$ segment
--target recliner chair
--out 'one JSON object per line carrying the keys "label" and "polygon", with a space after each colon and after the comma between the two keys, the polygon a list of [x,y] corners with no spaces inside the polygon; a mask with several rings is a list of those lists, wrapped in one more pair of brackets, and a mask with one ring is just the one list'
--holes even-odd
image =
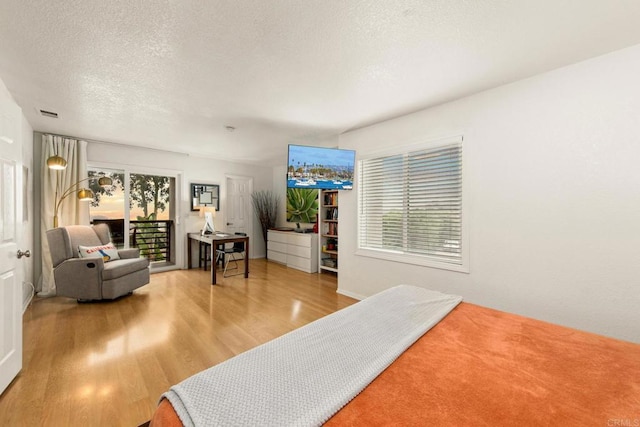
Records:
{"label": "recliner chair", "polygon": [[79,251],[79,246],[98,246],[108,244],[111,240],[108,226],[104,223],[91,226],[77,225],[55,228],[46,232],[53,265],[57,295],[75,298],[79,301],[90,300],[114,299],[130,293],[136,289],[150,282],[149,261],[145,258],[140,258],[139,249],[121,249],[117,251],[120,258],[106,262],[101,258],[80,258]]}

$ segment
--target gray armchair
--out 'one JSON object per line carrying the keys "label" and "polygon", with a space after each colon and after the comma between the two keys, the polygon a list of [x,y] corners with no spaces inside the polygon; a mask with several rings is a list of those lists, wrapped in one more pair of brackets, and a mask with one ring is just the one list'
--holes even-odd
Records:
{"label": "gray armchair", "polygon": [[104,245],[110,242],[109,228],[105,223],[92,226],[77,225],[57,228],[47,231],[47,235],[54,271],[57,295],[75,298],[79,300],[90,300],[113,299],[129,293],[150,282],[149,261],[144,258],[140,258],[138,249],[122,249],[118,250],[119,259],[106,262],[101,258],[79,258],[78,246],[97,246]]}

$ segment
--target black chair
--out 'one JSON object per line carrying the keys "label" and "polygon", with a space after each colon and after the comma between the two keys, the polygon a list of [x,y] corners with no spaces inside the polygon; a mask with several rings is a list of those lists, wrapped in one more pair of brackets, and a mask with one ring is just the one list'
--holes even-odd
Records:
{"label": "black chair", "polygon": [[[232,262],[236,265],[231,270],[238,269],[238,265],[237,261],[241,260],[245,260],[245,242],[234,242],[232,247],[220,249],[217,250],[217,254],[216,261],[221,257],[224,262],[224,266],[223,277],[229,277],[234,276],[240,274],[244,274],[243,272],[227,275],[227,271],[229,263]],[[240,236],[247,236],[247,233],[236,232],[235,235]],[[241,258],[235,257],[239,254],[242,254]]]}

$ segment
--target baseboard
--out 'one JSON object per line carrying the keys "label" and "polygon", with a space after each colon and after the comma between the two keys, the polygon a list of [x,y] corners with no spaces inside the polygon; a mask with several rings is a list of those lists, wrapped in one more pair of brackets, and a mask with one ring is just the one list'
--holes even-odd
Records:
{"label": "baseboard", "polygon": [[35,294],[35,289],[32,283],[28,282],[22,282],[22,295],[23,295],[22,299],[23,311],[22,309],[23,315],[26,310],[31,302]]}
{"label": "baseboard", "polygon": [[342,295],[344,295],[358,300],[362,300],[366,298],[366,296],[361,295],[348,291],[343,290],[339,288],[338,288],[336,292]]}

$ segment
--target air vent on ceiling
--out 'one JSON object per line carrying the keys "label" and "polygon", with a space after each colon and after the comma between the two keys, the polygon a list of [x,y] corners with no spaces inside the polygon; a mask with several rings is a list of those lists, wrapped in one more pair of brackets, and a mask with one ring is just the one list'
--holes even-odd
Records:
{"label": "air vent on ceiling", "polygon": [[42,110],[39,110],[42,115],[48,117],[54,118],[58,118],[58,114],[54,112],[44,110],[40,109]]}

